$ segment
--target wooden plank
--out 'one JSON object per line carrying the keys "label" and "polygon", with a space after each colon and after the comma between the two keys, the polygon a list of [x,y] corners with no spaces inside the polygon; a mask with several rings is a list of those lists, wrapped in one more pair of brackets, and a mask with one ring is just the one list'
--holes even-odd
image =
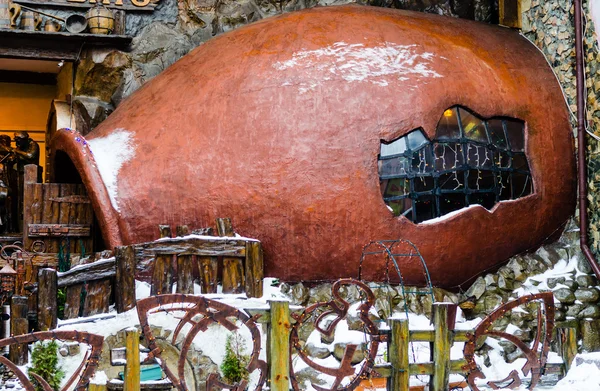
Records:
{"label": "wooden plank", "polygon": [[[59,205],[60,214],[59,219],[59,224],[69,224],[71,220],[72,204],[68,203],[60,202]],[[62,183],[64,184],[60,184],[60,196],[63,197],[73,195],[75,186],[74,184]],[[75,253],[75,245],[76,241],[68,239],[67,241],[62,240],[63,245],[68,247],[70,253]],[[61,242],[60,238],[58,242]]]}
{"label": "wooden plank", "polygon": [[187,255],[178,255],[177,258],[177,293],[188,294],[194,294],[194,261],[193,256]]}
{"label": "wooden plank", "polygon": [[[22,296],[13,296],[11,299],[11,320],[10,318],[11,335],[23,335],[29,332],[28,328],[29,328],[27,317],[28,311],[27,298]],[[9,360],[18,365],[25,365],[28,361],[28,353],[27,344],[11,344],[9,350]]]}
{"label": "wooden plank", "polygon": [[140,391],[140,358],[139,343],[140,343],[138,330],[134,328],[130,328],[125,331],[126,337],[126,361],[124,377],[125,378],[123,390],[126,391]]}
{"label": "wooden plank", "polygon": [[247,297],[261,298],[263,294],[263,280],[264,276],[263,255],[261,244],[260,242],[250,241],[246,243],[245,275],[245,289]]}
{"label": "wooden plank", "polygon": [[223,274],[222,279],[223,293],[242,293],[244,289],[244,271],[241,258],[223,258]]}
{"label": "wooden plank", "polygon": [[55,329],[57,325],[57,316],[58,312],[57,305],[57,273],[54,269],[48,268],[44,268],[39,271],[38,278],[38,293],[37,314],[38,326],[41,332]]}
{"label": "wooden plank", "polygon": [[119,314],[135,307],[136,303],[135,284],[135,267],[136,263],[134,250],[132,246],[115,247],[116,268],[115,295],[116,309]]}
{"label": "wooden plank", "polygon": [[116,262],[114,258],[110,258],[83,265],[78,266],[66,272],[58,274],[58,286],[59,288],[72,285],[103,279],[110,278],[116,275]]}
{"label": "wooden plank", "polygon": [[388,359],[391,365],[392,371],[387,383],[387,389],[395,391],[409,391],[409,380],[410,376],[409,369],[409,327],[407,319],[391,318],[388,321],[390,328],[390,337],[388,341]]}
{"label": "wooden plank", "polygon": [[430,381],[430,387],[431,391],[444,391],[448,390],[450,366],[451,335],[448,326],[448,307],[455,304],[441,303],[434,303],[432,307],[435,335],[433,345],[433,354],[434,372]]}
{"label": "wooden plank", "polygon": [[231,237],[235,236],[235,235],[232,224],[230,218],[217,218],[216,221],[218,235],[224,237]]}
{"label": "wooden plank", "polygon": [[217,278],[218,266],[218,261],[216,257],[197,257],[197,261],[199,270],[200,280],[201,289],[203,294],[208,293],[217,293],[217,288],[218,282]]}
{"label": "wooden plank", "polygon": [[[410,340],[414,342],[434,342],[434,330],[410,330]],[[474,330],[451,330],[451,334],[453,335],[453,342],[465,342],[469,339],[468,334],[472,334]]]}
{"label": "wooden plank", "polygon": [[172,234],[171,233],[171,229],[170,225],[161,225],[157,226],[159,227],[160,238],[171,238]]}
{"label": "wooden plank", "polygon": [[[433,370],[434,366],[432,362],[426,362],[428,363],[413,364],[409,364],[409,371],[411,376],[416,375],[429,375],[433,374]],[[468,373],[462,368],[468,364],[464,358],[459,360],[452,360],[450,363],[450,374],[464,374]],[[374,365],[374,371],[382,377],[387,378],[391,377],[394,370],[390,364],[391,363],[386,363],[382,364]]]}
{"label": "wooden plank", "polygon": [[88,283],[86,289],[86,294],[82,316],[86,317],[97,314],[108,313],[109,309],[112,285],[110,279],[105,279]]}
{"label": "wooden plank", "polygon": [[268,358],[270,378],[270,391],[288,391],[290,388],[289,375],[289,334],[291,326],[290,321],[289,302],[285,301],[269,301],[271,318],[270,327],[270,336]]}
{"label": "wooden plank", "polygon": [[154,264],[151,287],[151,295],[168,294],[172,292],[172,255],[161,255],[156,257]]}
{"label": "wooden plank", "polygon": [[133,245],[136,252],[136,259],[151,258],[158,254],[176,254],[206,256],[215,256],[246,257],[246,240],[226,239],[216,237],[212,240],[193,238],[183,240],[180,238],[165,239],[157,241],[142,243]]}
{"label": "wooden plank", "polygon": [[559,353],[563,360],[565,367],[565,373],[569,371],[574,360],[575,356],[578,352],[577,335],[577,329],[573,327],[566,327],[562,328],[557,328],[558,343]]}
{"label": "wooden plank", "polygon": [[72,319],[80,317],[81,307],[81,295],[83,284],[75,284],[77,285],[72,285],[66,288],[66,297],[64,311],[64,319]]}
{"label": "wooden plank", "polygon": [[77,237],[90,236],[91,232],[91,225],[69,224],[29,224],[28,231],[28,236],[31,237]]}
{"label": "wooden plank", "polygon": [[[26,225],[35,221],[33,220],[40,217],[33,215],[38,213],[39,209],[39,199],[40,195],[36,193],[39,192],[40,188],[36,188],[37,180],[37,165],[26,165],[25,167],[23,187],[23,200],[17,200],[17,202],[22,202],[22,205],[27,205],[28,207],[22,209],[23,213],[23,219],[24,245],[27,250],[29,250],[31,246],[31,241],[27,235]],[[37,203],[34,209],[30,207],[35,201],[35,197],[39,197]],[[20,219],[20,216],[12,216],[13,218]],[[21,210],[20,206],[17,210]]]}
{"label": "wooden plank", "polygon": [[[51,198],[58,197],[60,192],[59,184],[53,183],[44,184],[44,199],[42,213],[42,222],[47,224],[58,223],[59,216],[60,212],[59,207],[59,203],[50,200]],[[57,240],[46,240],[46,252],[51,253],[57,253],[59,249]]]}
{"label": "wooden plank", "polygon": [[90,382],[89,384],[88,391],[106,391],[107,389],[106,383],[101,384],[99,383],[94,383]]}

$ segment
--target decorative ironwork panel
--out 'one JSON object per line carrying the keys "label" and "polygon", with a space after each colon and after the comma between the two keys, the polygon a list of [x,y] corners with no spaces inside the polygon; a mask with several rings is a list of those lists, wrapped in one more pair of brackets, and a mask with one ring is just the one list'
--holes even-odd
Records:
{"label": "decorative ironwork panel", "polygon": [[[325,388],[312,383],[312,387],[319,391],[336,391],[351,390],[357,387],[361,380],[369,377],[374,365],[379,343],[385,341],[386,335],[380,333],[377,327],[368,317],[369,311],[375,300],[375,296],[365,283],[352,279],[343,279],[335,282],[332,287],[332,293],[333,299],[327,302],[316,303],[308,307],[299,315],[292,315],[296,321],[291,330],[290,337],[290,371],[292,387],[296,391],[301,391],[296,371],[294,369],[294,356],[299,357],[305,364],[321,373],[334,377],[334,381],[330,388]],[[311,359],[303,347],[298,331],[305,325],[312,323],[315,330],[328,337],[333,337],[336,327],[342,319],[347,317],[350,304],[341,297],[340,290],[343,286],[349,286],[354,285],[360,290],[363,301],[357,309],[358,317],[363,324],[367,348],[366,358],[356,365],[352,366],[352,359],[358,347],[356,344],[347,344],[339,368],[333,368],[324,366]],[[342,384],[345,378],[351,378],[347,384]]]}
{"label": "decorative ironwork panel", "polygon": [[[39,342],[49,340],[71,341],[88,344],[89,348],[80,366],[71,376],[62,389],[62,391],[66,391],[75,383],[74,391],[86,391],[89,384],[89,380],[94,374],[97,369],[104,340],[103,336],[98,335],[85,332],[71,331],[58,331],[50,331],[38,332],[6,338],[0,340],[0,348],[15,344],[19,344]],[[22,372],[20,368],[11,361],[0,355],[0,363],[4,365],[14,373],[26,391],[34,391],[36,390],[26,374]],[[36,374],[32,373],[32,375],[45,391],[55,391],[46,381]]]}
{"label": "decorative ironwork panel", "polygon": [[[260,375],[254,391],[261,390],[266,378],[266,362],[259,359],[261,344],[261,335],[256,321],[259,316],[251,317],[244,312],[220,302],[199,296],[176,294],[154,296],[137,301],[137,309],[142,330],[148,342],[151,351],[148,355],[147,361],[157,358],[163,370],[169,379],[179,391],[186,391],[190,389],[185,380],[184,371],[186,356],[191,347],[193,340],[199,333],[207,330],[209,326],[215,324],[223,327],[232,332],[239,329],[238,321],[249,330],[252,340],[252,352],[246,368],[249,374],[259,369]],[[149,323],[149,315],[160,312],[174,312],[183,313],[173,333],[171,344],[175,345],[179,336],[185,334],[181,347],[180,355],[177,365],[177,373],[173,372],[166,364],[165,360],[160,360],[162,351],[157,345]],[[248,385],[246,379],[234,384],[229,384],[222,380],[218,374],[212,372],[207,379],[207,390],[218,389],[225,389],[243,391]],[[185,325],[191,327],[188,331],[184,332]]]}
{"label": "decorative ironwork panel", "polygon": [[[469,385],[473,391],[480,391],[475,382],[476,378],[485,379],[485,376],[475,361],[475,352],[478,340],[482,342],[487,336],[507,340],[516,346],[526,358],[526,362],[521,370],[525,376],[531,374],[531,382],[528,388],[533,389],[539,381],[546,363],[554,326],[554,300],[552,292],[545,292],[523,297],[503,305],[496,309],[477,326],[465,345],[464,354],[467,364],[462,368],[468,373],[467,380]],[[526,343],[515,336],[506,332],[494,330],[494,323],[510,311],[518,307],[531,303],[538,303],[537,312],[537,325],[535,338],[531,344]],[[516,388],[522,385],[517,370],[512,370],[505,379],[488,381],[487,385],[493,389],[506,388]]]}

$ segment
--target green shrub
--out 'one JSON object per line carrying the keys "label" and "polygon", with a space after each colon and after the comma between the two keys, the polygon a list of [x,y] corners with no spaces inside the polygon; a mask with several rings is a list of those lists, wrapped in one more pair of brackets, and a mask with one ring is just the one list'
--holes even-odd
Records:
{"label": "green shrub", "polygon": [[31,357],[32,365],[28,370],[28,374],[37,391],[43,391],[43,387],[30,375],[34,373],[42,378],[55,390],[59,390],[60,384],[65,375],[64,371],[58,366],[58,345],[56,341],[51,341],[47,343],[42,342],[35,344]]}
{"label": "green shrub", "polygon": [[243,379],[248,381],[249,374],[246,367],[251,357],[245,354],[244,341],[242,337],[238,333],[234,333],[227,336],[225,357],[220,367],[224,380],[230,384],[237,383]]}

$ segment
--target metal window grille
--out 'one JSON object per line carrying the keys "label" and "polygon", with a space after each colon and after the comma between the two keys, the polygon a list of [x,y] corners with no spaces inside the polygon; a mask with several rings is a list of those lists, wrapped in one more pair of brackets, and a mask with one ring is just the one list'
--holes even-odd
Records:
{"label": "metal window grille", "polygon": [[417,223],[436,218],[475,204],[491,209],[500,201],[517,199],[533,193],[534,188],[525,151],[524,121],[510,118],[491,118],[486,121],[464,107],[454,106],[444,112],[437,126],[435,140],[429,141],[420,127],[391,142],[382,142],[379,156],[378,167],[381,189],[384,201],[390,210],[397,216],[402,215]]}

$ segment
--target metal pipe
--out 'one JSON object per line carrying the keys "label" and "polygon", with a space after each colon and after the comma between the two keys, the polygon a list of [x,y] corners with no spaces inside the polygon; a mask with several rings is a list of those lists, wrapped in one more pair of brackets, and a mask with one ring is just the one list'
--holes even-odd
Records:
{"label": "metal pipe", "polygon": [[578,171],[579,199],[580,235],[580,246],[583,253],[597,278],[600,279],[600,269],[589,247],[588,239],[588,222],[587,209],[588,205],[587,196],[587,180],[586,151],[585,110],[584,84],[585,82],[582,22],[582,7],[581,0],[574,0],[576,63],[576,79],[577,111],[577,141],[578,149],[577,153]]}

